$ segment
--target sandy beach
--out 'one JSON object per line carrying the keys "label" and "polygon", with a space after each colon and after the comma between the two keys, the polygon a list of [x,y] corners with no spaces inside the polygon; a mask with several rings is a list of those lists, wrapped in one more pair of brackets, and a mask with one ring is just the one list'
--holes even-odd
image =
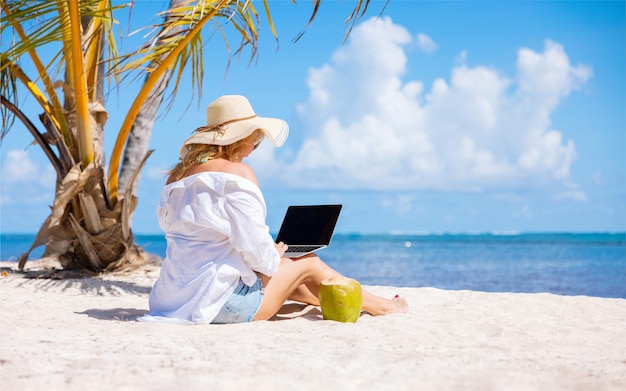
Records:
{"label": "sandy beach", "polygon": [[[409,314],[378,317],[363,315],[354,325],[322,320],[319,308],[290,304],[276,320],[234,325],[180,325],[140,322],[135,319],[148,312],[148,293],[159,272],[158,264],[148,265],[134,271],[87,278],[61,279],[32,279],[17,271],[14,263],[3,262],[0,281],[1,313],[0,377],[3,390],[109,390],[167,390],[176,388],[194,390],[328,390],[626,390],[626,300],[549,294],[488,293],[468,291],[449,291],[431,288],[365,287],[374,293],[389,297],[398,294],[406,297],[411,307]],[[27,270],[39,270],[50,265],[44,261],[29,261]]]}

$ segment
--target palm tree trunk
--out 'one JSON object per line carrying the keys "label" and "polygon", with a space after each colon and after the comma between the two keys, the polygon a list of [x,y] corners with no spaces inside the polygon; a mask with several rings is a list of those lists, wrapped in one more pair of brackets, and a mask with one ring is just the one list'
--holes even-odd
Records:
{"label": "palm tree trunk", "polygon": [[[136,118],[133,123],[124,153],[119,183],[120,193],[124,193],[130,179],[142,160],[148,149],[157,113],[162,103],[165,91],[171,76],[171,72],[166,72],[157,83],[142,106]],[[170,9],[178,7],[187,0],[170,0]],[[138,176],[132,183],[131,193],[135,195],[140,181]],[[181,27],[169,30],[168,35],[176,34],[183,28]]]}
{"label": "palm tree trunk", "polygon": [[[167,72],[161,79],[152,91],[142,106],[132,126],[125,150],[120,177],[120,193],[125,193],[128,182],[144,156],[148,150],[156,116],[163,100],[164,93],[170,78],[171,73]],[[139,183],[139,179],[133,182],[132,194],[136,194],[137,188]]]}
{"label": "palm tree trunk", "polygon": [[[93,99],[90,99],[89,110],[93,120],[90,124],[92,133],[94,153],[94,160],[98,166],[104,167],[106,162],[104,141],[105,131],[104,127],[108,118],[108,114],[105,108],[104,85],[105,66],[104,55],[104,45],[100,44],[96,47],[98,60],[96,67],[97,71],[95,73],[97,76],[93,85],[90,85],[95,91],[89,91],[89,95],[93,95]],[[83,30],[87,32],[91,17],[82,17],[81,20]],[[101,30],[99,34],[100,36],[98,41],[101,43],[104,38],[104,30]]]}

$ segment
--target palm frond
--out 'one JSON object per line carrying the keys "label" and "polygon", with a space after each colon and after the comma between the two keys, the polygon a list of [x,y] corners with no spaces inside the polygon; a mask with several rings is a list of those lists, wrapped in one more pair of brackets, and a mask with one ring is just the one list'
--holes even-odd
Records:
{"label": "palm frond", "polygon": [[[191,69],[191,83],[196,87],[191,89],[193,95],[197,89],[199,96],[201,96],[202,88],[201,89],[204,73],[203,58],[202,54],[203,42],[201,35],[197,35],[190,40],[188,47],[184,49],[180,56],[176,57],[173,69],[175,69],[174,76],[174,86],[172,90],[172,97],[175,97],[179,89],[183,77],[183,73],[190,65]],[[170,99],[167,107],[171,109],[174,99]]]}
{"label": "palm frond", "polygon": [[63,165],[48,143],[45,137],[26,116],[25,114],[8,100],[4,96],[0,95],[0,104],[12,112],[15,117],[20,119],[20,120],[33,136],[44,152],[55,169],[58,177],[62,177],[64,173]]}
{"label": "palm frond", "polygon": [[[268,20],[268,23],[270,27],[272,34],[278,43],[278,36],[273,20],[271,16],[268,0],[263,0],[263,3],[265,11],[266,16]],[[295,0],[291,0],[294,1],[295,3]]]}
{"label": "palm frond", "polygon": [[[346,20],[345,23],[349,25],[348,31],[344,37],[344,42],[346,41],[351,32],[355,25],[365,14],[367,10],[371,0],[358,0],[357,4],[351,13]],[[384,5],[379,13],[379,15],[383,13],[388,4],[390,0],[386,0]]]}
{"label": "palm frond", "polygon": [[[17,22],[25,32],[27,39],[16,40],[14,44],[4,52],[11,58],[15,60],[27,54],[29,50],[36,49],[52,44],[59,44],[64,41],[64,37],[68,38],[70,33],[69,26],[69,20],[66,16],[67,1],[60,0],[54,1],[10,0],[1,0],[2,10],[2,16],[0,20],[0,32],[4,33],[14,28]],[[97,19],[105,18],[108,11],[122,7],[112,7],[109,3],[108,7],[99,7],[101,0],[81,0],[78,5],[80,6],[80,15]]]}
{"label": "palm frond", "polygon": [[[0,90],[3,94],[7,94],[6,100],[13,103],[18,101],[18,92],[16,76],[6,68],[2,68],[0,71]],[[6,105],[0,105],[0,115],[2,118],[2,123],[0,129],[0,144],[11,128],[15,121],[16,116],[14,114]],[[4,63],[3,55],[0,59],[0,63]]]}
{"label": "palm frond", "polygon": [[[178,47],[195,28],[208,12],[215,10],[211,20],[214,31],[222,28],[223,24],[231,24],[242,38],[239,50],[247,46],[251,47],[251,60],[255,57],[258,44],[258,27],[260,23],[258,13],[251,1],[231,0],[219,2],[214,1],[188,1],[178,7],[164,11],[158,15],[164,17],[164,22],[151,26],[148,36],[148,43],[134,52],[119,58],[113,68],[119,73],[124,73],[130,70],[152,71],[153,64],[157,64],[166,56]],[[201,56],[201,51],[197,50],[181,51],[182,59],[176,63],[186,63],[190,60],[194,63],[198,62],[190,57]],[[230,46],[225,35],[223,35],[226,46]]]}
{"label": "palm frond", "polygon": [[[7,62],[5,69],[3,71],[3,78],[9,79],[8,83],[15,84],[19,80],[24,85],[25,89],[31,93],[45,112],[49,115],[55,127],[56,126],[58,130],[60,127],[55,117],[54,109],[44,94],[33,81],[28,78],[28,77],[19,66],[14,64],[11,61],[3,60]],[[7,93],[17,93],[17,87],[12,87],[12,90],[6,89]],[[15,100],[10,101],[15,103]]]}
{"label": "palm frond", "polygon": [[[346,41],[355,25],[366,13],[370,4],[371,0],[357,0],[357,2],[349,16],[345,19],[345,24],[348,25],[348,29],[344,37],[343,41]],[[299,33],[296,36],[293,40],[294,43],[300,40],[312,23],[318,13],[322,0],[313,0],[313,10],[308,22],[304,29]],[[379,14],[383,12],[390,0],[386,0],[384,5]],[[295,4],[297,0],[290,0]]]}
{"label": "palm frond", "polygon": [[[37,70],[37,78],[33,79],[34,83],[42,82],[46,93],[53,108],[52,112],[46,110],[63,136],[67,145],[72,146],[72,139],[54,83],[60,72],[65,72],[68,80],[74,80],[74,68],[65,64],[72,64],[70,43],[72,39],[71,22],[68,12],[68,2],[61,0],[53,1],[1,0],[2,16],[0,27],[3,36],[14,36],[10,46],[3,50],[0,72],[9,72],[12,65],[18,64],[23,57],[28,56]],[[92,96],[96,89],[92,86],[103,77],[95,72],[101,67],[95,65],[99,59],[94,53],[100,53],[106,48],[111,55],[117,57],[116,41],[113,35],[112,28],[114,21],[112,17],[113,10],[126,6],[112,6],[109,0],[83,0],[76,3],[80,17],[90,21],[89,31],[93,30],[93,34],[87,36],[84,44],[86,48],[87,68],[90,72],[87,84]],[[3,84],[3,93],[10,99],[17,99],[18,84],[5,83],[11,79],[5,78]],[[53,53],[46,64],[37,52],[43,47],[50,48],[47,53]],[[8,130],[11,123],[7,122],[4,131]],[[54,47],[59,47],[55,52]]]}
{"label": "palm frond", "polygon": [[[224,7],[226,7],[234,0],[222,0],[218,2],[214,1],[197,3],[198,7],[202,12],[194,13],[201,18],[195,20],[190,24],[191,28],[187,30],[176,46],[163,57],[155,61],[159,64],[149,75],[130,108],[118,134],[111,154],[108,177],[108,185],[110,201],[113,206],[118,202],[119,171],[121,159],[125,144],[136,116],[151,91],[165,73],[169,71],[174,64],[176,60],[195,37],[200,34],[205,24],[221,12]],[[186,18],[186,15],[180,18]]]}
{"label": "palm frond", "polygon": [[94,150],[93,141],[89,125],[88,90],[85,76],[83,58],[82,46],[81,15],[77,2],[70,1],[68,4],[68,14],[70,22],[71,39],[69,43],[71,56],[72,61],[70,63],[72,71],[72,77],[68,79],[73,88],[76,108],[77,128],[77,134],[80,159],[85,167],[94,161]]}
{"label": "palm frond", "polygon": [[41,1],[14,1],[1,0],[2,12],[2,16],[0,19],[0,32],[4,35],[7,31],[15,28],[19,28],[26,32],[27,39],[14,40],[13,45],[9,48],[3,51],[10,58],[16,60],[28,53],[28,51],[53,42],[59,42],[61,37],[59,21],[55,19],[57,9],[55,2]]}
{"label": "palm frond", "polygon": [[[35,66],[39,77],[42,81],[52,105],[52,111],[45,105],[40,103],[63,136],[67,144],[71,146],[71,139],[66,121],[64,117],[62,107],[52,81],[48,73],[48,69],[43,64],[33,45],[24,45],[26,52],[22,54],[17,54],[11,55],[11,51],[2,54],[2,60],[0,63],[3,67],[7,67],[7,70],[10,74],[12,69],[15,69],[15,63],[20,56],[27,53]],[[6,23],[11,26],[19,38],[19,43],[27,43],[31,38],[24,30],[19,20],[15,15],[11,7],[3,2],[1,7],[6,18]],[[17,99],[17,85],[15,84],[11,86],[15,90],[7,93]],[[27,88],[32,92],[33,88],[23,81]],[[19,44],[12,47],[19,49]],[[17,100],[12,101],[17,103]],[[21,77],[24,79],[25,75]]]}
{"label": "palm frond", "polygon": [[[113,6],[110,0],[98,0],[96,8],[81,14],[83,21],[86,19],[90,22],[84,27],[85,31],[83,35],[84,43],[84,53],[86,65],[87,77],[87,85],[89,89],[89,95],[90,101],[95,101],[98,90],[96,86],[104,80],[107,76],[111,76],[111,73],[106,72],[106,65],[110,63],[109,58],[118,58],[117,41],[115,35],[114,26],[119,23],[113,18],[113,12],[127,6],[128,5]],[[119,77],[114,76],[116,82],[111,84],[118,85]],[[106,51],[106,60],[104,55]]]}
{"label": "palm frond", "polygon": [[[304,29],[292,40],[296,42],[303,36],[306,31],[310,26],[315,18],[319,9],[322,0],[314,0],[313,3],[313,10],[308,22]],[[293,0],[291,0],[295,3],[297,1]]]}
{"label": "palm frond", "polygon": [[[97,86],[101,76],[99,73],[100,67],[99,61],[103,52],[104,27],[102,18],[95,18],[93,17],[89,19],[89,24],[85,27],[84,39],[86,71],[87,72],[86,81],[90,101],[96,101]],[[106,7],[108,1],[100,1],[98,8],[98,11]]]}

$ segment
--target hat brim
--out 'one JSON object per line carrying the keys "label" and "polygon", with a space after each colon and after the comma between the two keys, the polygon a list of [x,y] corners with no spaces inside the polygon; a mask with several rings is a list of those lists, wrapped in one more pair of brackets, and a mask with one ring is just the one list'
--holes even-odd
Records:
{"label": "hat brim", "polygon": [[221,134],[214,130],[208,131],[197,131],[184,142],[183,147],[192,144],[227,145],[232,144],[249,136],[257,129],[261,130],[268,139],[277,147],[282,146],[287,138],[289,131],[289,125],[283,120],[274,118],[260,117],[257,116],[253,118],[222,125],[221,129],[224,131]]}

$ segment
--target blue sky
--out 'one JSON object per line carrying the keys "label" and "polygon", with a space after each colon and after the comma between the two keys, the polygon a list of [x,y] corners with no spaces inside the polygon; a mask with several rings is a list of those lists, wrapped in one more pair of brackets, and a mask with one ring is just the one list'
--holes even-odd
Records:
{"label": "blue sky", "polygon": [[[259,57],[249,66],[246,57],[231,63],[226,75],[227,54],[220,40],[207,44],[203,95],[191,102],[191,88],[181,90],[170,112],[159,116],[150,146],[155,150],[142,174],[133,228],[136,233],[160,233],[155,213],[165,171],[177,162],[179,146],[191,131],[205,122],[205,106],[222,94],[246,94],[259,115],[284,118],[290,125],[290,137],[280,150],[265,142],[247,162],[256,169],[268,208],[268,225],[276,232],[288,204],[342,203],[344,207],[337,228],[339,232],[383,233],[388,232],[475,232],[626,231],[626,158],[625,3],[620,1],[488,2],[391,1],[379,18],[384,2],[373,1],[368,12],[343,43],[351,2],[323,1],[318,16],[298,43],[291,42],[307,23],[312,4],[302,1],[296,6],[285,1],[270,1],[280,41],[277,46],[264,22]],[[38,147],[29,145],[31,138],[24,129],[16,125],[1,146],[0,229],[4,232],[36,232],[48,213],[53,197],[55,175]],[[122,93],[112,93],[107,105],[109,115],[107,143],[109,152],[137,85],[125,85]],[[138,1],[135,23],[159,10],[154,2]],[[33,99],[23,102],[28,110]],[[132,38],[123,45],[133,46]]]}

